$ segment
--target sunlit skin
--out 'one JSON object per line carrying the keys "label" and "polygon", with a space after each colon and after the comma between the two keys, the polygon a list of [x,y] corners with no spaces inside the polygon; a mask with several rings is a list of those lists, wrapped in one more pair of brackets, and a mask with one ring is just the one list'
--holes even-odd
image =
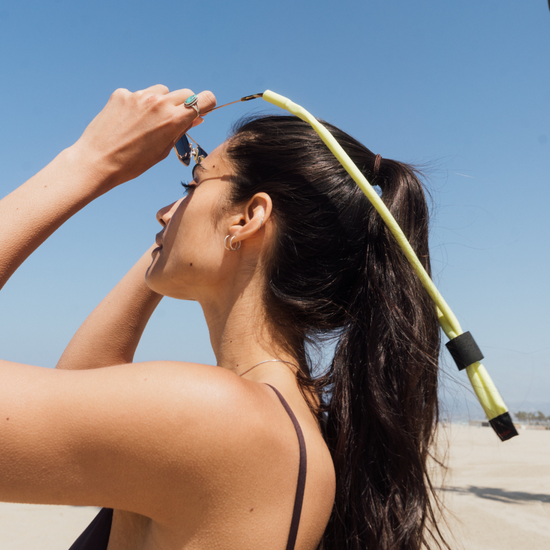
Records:
{"label": "sunlit skin", "polygon": [[[242,377],[237,376],[256,363],[273,358],[296,361],[281,345],[282,336],[263,307],[264,260],[276,229],[269,195],[260,192],[244,205],[229,205],[231,169],[221,145],[196,168],[189,195],[160,210],[157,217],[162,227],[157,240],[80,327],[53,370],[0,360],[0,471],[0,501],[99,506],[115,509],[108,550],[148,550],[285,548],[296,487],[298,450],[295,430],[267,382],[282,392],[303,428],[308,454],[308,477],[296,550],[315,549],[331,512],[334,493],[334,468],[318,425],[298,387],[293,367],[282,363],[265,363]],[[167,156],[182,132],[200,122],[194,110],[182,106],[192,90],[169,91],[160,85],[133,93],[119,89],[76,144],[61,153],[50,165],[0,202],[0,285],[4,284],[23,261],[67,219],[97,197],[130,180]],[[201,365],[185,362],[186,349],[181,350],[182,361],[132,362],[140,337],[162,296],[199,301],[206,317],[217,365]],[[205,91],[198,96],[201,113],[215,106],[214,94]],[[223,243],[228,234],[243,244],[238,252],[225,250]]]}
{"label": "sunlit skin", "polygon": [[[227,254],[223,244],[225,236],[231,231],[235,233],[235,228],[231,229],[231,225],[235,223],[235,216],[231,217],[222,211],[228,200],[230,167],[223,157],[224,145],[217,147],[200,165],[195,166],[186,196],[160,210],[157,214],[157,219],[163,228],[156,236],[157,248],[152,252],[153,260],[147,274],[146,281],[150,288],[164,295],[180,299],[197,300],[204,299],[211,294],[213,285],[219,287],[227,284],[234,275],[236,266],[235,261],[241,259],[234,254]],[[259,248],[252,237],[247,243],[248,247]],[[261,212],[265,217],[265,210],[263,206]],[[266,194],[265,199],[270,202]]]}
{"label": "sunlit skin", "polygon": [[[198,301],[202,306],[209,329],[213,348],[218,364],[242,373],[243,357],[258,357],[256,362],[276,356],[289,361],[294,360],[279,349],[276,332],[269,325],[262,306],[262,295],[264,280],[263,261],[273,229],[270,219],[272,205],[270,197],[264,193],[259,193],[246,204],[231,207],[229,200],[231,168],[224,156],[226,143],[217,148],[199,165],[195,166],[187,196],[159,211],[156,217],[164,229],[156,237],[158,247],[152,251],[153,260],[147,272],[146,281],[149,287],[157,293],[175,298]],[[229,251],[223,246],[226,235],[234,236],[234,242],[242,242],[238,253]]]}

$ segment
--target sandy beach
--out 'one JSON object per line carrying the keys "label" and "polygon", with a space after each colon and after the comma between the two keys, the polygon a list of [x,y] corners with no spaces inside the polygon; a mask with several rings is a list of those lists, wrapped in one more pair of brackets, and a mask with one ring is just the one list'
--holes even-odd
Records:
{"label": "sandy beach", "polygon": [[443,431],[442,440],[448,439],[449,469],[441,493],[448,510],[448,526],[453,535],[452,548],[478,550],[537,550],[550,549],[550,431],[525,429],[519,431],[521,435],[502,444],[490,428],[451,425]]}
{"label": "sandy beach", "polygon": [[[443,444],[448,441],[448,459],[449,469],[440,492],[447,508],[447,528],[452,534],[450,540],[452,548],[470,550],[545,550],[550,548],[550,431],[520,430],[520,436],[502,444],[490,428],[454,425],[449,425],[440,433]],[[84,508],[60,506],[38,506],[0,503],[0,550],[67,550],[97,512],[97,508]]]}

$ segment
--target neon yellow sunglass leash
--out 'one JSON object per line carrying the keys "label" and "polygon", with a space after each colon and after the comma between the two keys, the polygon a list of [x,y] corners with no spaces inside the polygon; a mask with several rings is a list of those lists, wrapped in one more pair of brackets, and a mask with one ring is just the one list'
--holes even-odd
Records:
{"label": "neon yellow sunglass leash", "polygon": [[[464,332],[452,311],[439,292],[418,258],[398,224],[374,189],[329,131],[306,110],[290,100],[274,92],[268,90],[263,93],[244,97],[232,103],[249,100],[261,97],[268,102],[281,108],[309,123],[367,197],[389,228],[435,304],[440,325],[449,339],[446,345],[459,370],[466,370],[473,389],[492,427],[503,442],[518,434],[505,404],[492,380],[481,362],[483,355],[472,336],[469,332]],[[197,144],[197,154],[190,149],[185,134],[175,147],[179,159],[188,165],[181,157],[180,153],[187,142],[186,154],[200,160],[200,152],[206,154]],[[198,113],[197,96],[190,96],[184,104],[189,107],[195,107]],[[215,109],[231,104],[229,103]]]}

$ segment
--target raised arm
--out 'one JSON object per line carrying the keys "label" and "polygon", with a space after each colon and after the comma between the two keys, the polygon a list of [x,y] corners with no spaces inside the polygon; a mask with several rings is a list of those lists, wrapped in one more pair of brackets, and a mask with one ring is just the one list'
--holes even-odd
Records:
{"label": "raised arm", "polygon": [[[117,90],[101,112],[91,123],[78,141],[59,155],[44,169],[0,202],[0,289],[13,273],[30,254],[69,218],[91,201],[120,184],[136,177],[167,156],[180,135],[197,122],[195,110],[187,108],[182,104],[192,92],[188,90],[180,90],[169,93],[165,86],[158,85],[132,94],[126,90]],[[205,113],[215,105],[215,98],[210,92],[203,92],[199,97],[200,109]]]}
{"label": "raised arm", "polygon": [[81,369],[90,369],[127,363],[131,363],[139,341],[150,317],[161,300],[162,296],[150,290],[145,283],[145,273],[151,262],[151,247],[89,316],[76,333],[65,350],[55,368],[72,370]]}

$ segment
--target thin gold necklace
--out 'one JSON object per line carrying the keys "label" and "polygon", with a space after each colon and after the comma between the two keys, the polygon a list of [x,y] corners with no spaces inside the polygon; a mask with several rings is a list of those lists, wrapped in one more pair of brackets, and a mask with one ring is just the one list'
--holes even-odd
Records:
{"label": "thin gold necklace", "polygon": [[245,374],[249,372],[256,367],[262,364],[269,362],[279,362],[289,364],[296,367],[297,368],[299,368],[296,364],[292,363],[292,362],[274,359],[270,359],[272,360],[265,360],[258,363],[248,369],[244,372],[238,375],[238,376],[242,377]]}

